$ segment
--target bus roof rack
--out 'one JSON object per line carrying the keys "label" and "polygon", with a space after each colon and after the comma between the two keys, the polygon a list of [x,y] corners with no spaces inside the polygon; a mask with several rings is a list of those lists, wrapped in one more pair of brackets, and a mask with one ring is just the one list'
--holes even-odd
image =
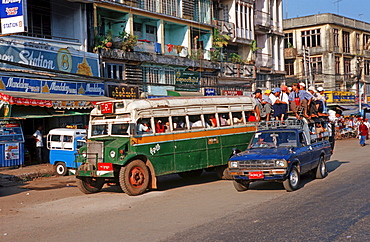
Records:
{"label": "bus roof rack", "polygon": [[297,119],[288,119],[284,121],[263,121],[258,123],[257,129],[260,130],[279,129],[303,129],[305,124],[303,120]]}

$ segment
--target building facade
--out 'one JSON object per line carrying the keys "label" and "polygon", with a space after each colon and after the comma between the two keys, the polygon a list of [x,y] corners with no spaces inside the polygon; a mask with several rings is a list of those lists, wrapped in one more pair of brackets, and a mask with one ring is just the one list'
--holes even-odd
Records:
{"label": "building facade", "polygon": [[333,14],[321,14],[284,20],[285,44],[284,42],[285,67],[288,82],[306,82],[310,85],[320,86],[331,91],[350,92],[357,94],[356,102],[361,95],[362,102],[366,104],[370,92],[366,86],[370,79],[370,24],[360,21]]}

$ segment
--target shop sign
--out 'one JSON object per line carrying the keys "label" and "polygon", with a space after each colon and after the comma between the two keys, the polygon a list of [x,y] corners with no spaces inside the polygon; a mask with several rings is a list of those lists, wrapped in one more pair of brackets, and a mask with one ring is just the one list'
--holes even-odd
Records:
{"label": "shop sign", "polygon": [[108,95],[106,96],[111,97],[117,99],[138,99],[139,97],[139,92],[138,87],[131,86],[115,85],[108,85]]}
{"label": "shop sign", "polygon": [[226,96],[241,96],[243,95],[243,91],[227,90],[222,90],[221,93],[221,95]]}
{"label": "shop sign", "polygon": [[0,90],[9,91],[14,91],[30,93],[56,94],[70,94],[79,95],[104,96],[104,83],[86,83],[76,82],[58,81],[46,80],[48,81],[32,79],[28,79],[13,77],[1,77],[0,82]]}
{"label": "shop sign", "polygon": [[[5,38],[0,38],[0,57],[2,60],[39,67],[54,70],[58,70],[70,73],[74,73],[89,76],[100,76],[99,63],[99,58],[98,54],[80,51],[68,48],[61,48],[47,44],[49,43],[35,42],[23,42],[16,40]],[[10,68],[18,68],[9,64],[3,64],[1,65]],[[20,66],[19,69],[23,69]]]}
{"label": "shop sign", "polygon": [[20,0],[2,0],[0,4],[1,29],[1,34],[8,34],[24,32],[24,22],[23,5],[24,1]]}
{"label": "shop sign", "polygon": [[199,88],[193,86],[198,86],[199,84],[200,79],[200,75],[198,72],[182,71],[177,71],[176,74],[175,80],[176,88],[175,86],[175,91],[198,91]]}
{"label": "shop sign", "polygon": [[19,159],[19,143],[6,143],[5,146],[5,153],[4,151],[5,156],[5,160],[8,160]]}
{"label": "shop sign", "polygon": [[204,95],[207,96],[215,96],[216,94],[216,90],[211,88],[206,88],[204,92]]}
{"label": "shop sign", "polygon": [[335,91],[325,91],[324,94],[327,99],[327,103],[355,103],[356,99],[356,96],[354,92]]}

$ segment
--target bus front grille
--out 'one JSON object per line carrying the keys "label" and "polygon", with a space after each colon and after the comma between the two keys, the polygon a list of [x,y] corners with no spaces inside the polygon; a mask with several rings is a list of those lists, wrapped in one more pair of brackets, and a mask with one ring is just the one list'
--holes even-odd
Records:
{"label": "bus front grille", "polygon": [[92,142],[87,142],[87,162],[91,163],[92,164],[96,167],[97,167],[97,163],[102,162],[103,160],[103,154],[104,144],[103,142],[91,141]]}

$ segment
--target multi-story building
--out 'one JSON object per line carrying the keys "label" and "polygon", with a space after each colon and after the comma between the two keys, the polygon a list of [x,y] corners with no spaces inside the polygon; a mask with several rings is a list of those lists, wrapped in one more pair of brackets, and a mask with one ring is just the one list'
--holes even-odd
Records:
{"label": "multi-story building", "polygon": [[284,20],[285,44],[285,68],[289,82],[305,81],[309,84],[323,87],[327,90],[336,91],[349,91],[357,94],[362,92],[362,100],[366,102],[366,95],[370,90],[366,90],[365,84],[370,81],[370,24],[334,14],[327,13],[315,15],[288,19]]}

